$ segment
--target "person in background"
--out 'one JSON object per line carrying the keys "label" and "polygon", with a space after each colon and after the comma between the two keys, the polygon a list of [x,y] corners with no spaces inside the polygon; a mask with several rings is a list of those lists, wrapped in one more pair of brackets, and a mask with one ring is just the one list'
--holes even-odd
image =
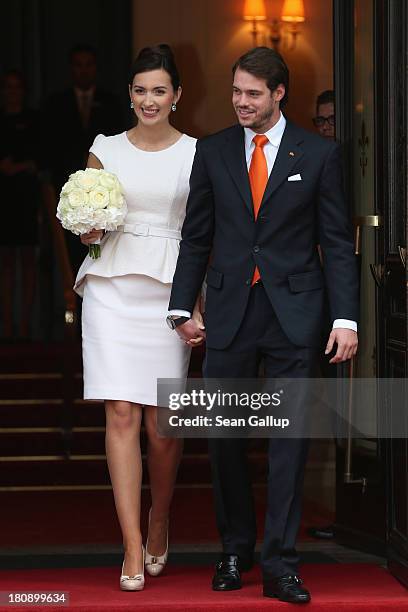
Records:
{"label": "person in background", "polygon": [[313,119],[313,122],[320,135],[331,140],[335,138],[335,98],[333,90],[325,90],[317,97],[316,104],[316,115]]}
{"label": "person in background", "polygon": [[1,296],[3,337],[7,339],[15,338],[13,323],[13,304],[15,295],[17,265],[20,260],[21,276],[21,302],[17,309],[19,319],[17,335],[21,338],[28,338],[30,334],[30,319],[35,294],[36,278],[36,248],[38,241],[38,220],[40,197],[40,188],[37,173],[38,164],[39,118],[38,112],[28,108],[26,101],[26,90],[23,74],[14,70],[4,74],[1,85],[2,93],[2,107],[0,113],[0,191],[2,202],[2,230],[0,234],[1,274]]}
{"label": "person in background", "polygon": [[[79,44],[72,48],[69,55],[71,85],[68,89],[50,96],[44,105],[43,118],[45,137],[45,164],[50,173],[58,197],[61,188],[72,172],[85,168],[90,147],[98,133],[107,136],[115,134],[125,128],[125,122],[119,100],[113,94],[102,89],[97,84],[97,58],[95,50],[87,44]],[[73,271],[76,273],[86,253],[85,247],[71,234],[66,233],[66,239]]]}

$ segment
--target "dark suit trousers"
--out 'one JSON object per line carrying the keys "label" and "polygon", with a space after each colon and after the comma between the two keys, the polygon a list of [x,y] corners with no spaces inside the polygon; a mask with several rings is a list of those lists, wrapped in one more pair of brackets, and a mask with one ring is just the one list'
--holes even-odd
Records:
{"label": "dark suit trousers", "polygon": [[[220,350],[208,348],[204,365],[204,377],[209,378],[256,378],[262,359],[266,378],[308,378],[314,376],[317,358],[317,349],[296,346],[290,342],[282,330],[264,289],[261,283],[252,287],[245,317],[234,340],[226,349]],[[295,546],[301,515],[301,501],[304,471],[308,447],[308,438],[276,438],[269,439],[268,467],[267,507],[261,561],[264,576],[280,576],[286,573],[297,573],[299,558]],[[246,439],[211,439],[209,443],[215,499],[217,523],[225,553],[240,555],[246,561],[252,560],[256,539],[256,523],[254,505],[246,452]]]}

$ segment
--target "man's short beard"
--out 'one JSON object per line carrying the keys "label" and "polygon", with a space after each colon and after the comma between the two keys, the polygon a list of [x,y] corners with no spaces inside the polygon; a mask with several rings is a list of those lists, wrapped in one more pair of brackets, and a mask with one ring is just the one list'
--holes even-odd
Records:
{"label": "man's short beard", "polygon": [[272,107],[270,110],[266,112],[256,121],[250,125],[245,126],[251,129],[255,130],[263,128],[264,126],[268,124],[273,114],[274,110]]}
{"label": "man's short beard", "polygon": [[[249,125],[245,123],[245,127],[248,127],[249,129],[258,130],[262,129],[264,126],[268,124],[274,112],[274,108],[272,106],[272,108],[263,114],[260,118]],[[238,108],[235,108],[236,112],[239,121]]]}

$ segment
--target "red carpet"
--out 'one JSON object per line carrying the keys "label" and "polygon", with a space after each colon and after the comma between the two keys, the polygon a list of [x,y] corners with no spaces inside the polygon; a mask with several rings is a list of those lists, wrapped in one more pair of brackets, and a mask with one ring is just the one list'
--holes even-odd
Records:
{"label": "red carpet", "polygon": [[[119,568],[36,570],[19,572],[13,571],[0,572],[0,591],[64,591],[70,593],[69,610],[85,612],[132,610],[166,612],[208,612],[224,610],[242,610],[253,612],[275,609],[290,610],[287,604],[261,596],[260,572],[257,568],[244,576],[244,586],[243,590],[227,593],[215,593],[210,590],[211,568],[195,568],[169,567],[165,575],[158,578],[147,578],[144,592],[124,593],[118,589]],[[365,564],[330,564],[326,565],[306,565],[302,572],[306,584],[311,590],[313,599],[306,609],[323,612],[339,611],[356,612],[393,612],[408,611],[408,593],[386,570],[377,566]],[[34,610],[54,611],[61,610],[61,606],[29,607]],[[11,607],[1,607],[0,610],[9,610]],[[13,605],[13,609],[24,609]]]}

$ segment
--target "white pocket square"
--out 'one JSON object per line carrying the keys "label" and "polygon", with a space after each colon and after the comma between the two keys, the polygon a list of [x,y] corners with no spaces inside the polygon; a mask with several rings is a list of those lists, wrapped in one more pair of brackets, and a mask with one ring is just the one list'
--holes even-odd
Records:
{"label": "white pocket square", "polygon": [[300,174],[296,174],[296,175],[289,176],[287,180],[290,181],[301,181],[302,179],[301,175]]}

